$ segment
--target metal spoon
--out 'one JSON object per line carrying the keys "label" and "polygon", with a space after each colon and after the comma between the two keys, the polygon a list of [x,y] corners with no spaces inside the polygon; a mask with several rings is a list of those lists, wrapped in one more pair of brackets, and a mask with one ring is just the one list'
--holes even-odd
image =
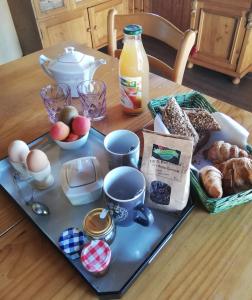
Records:
{"label": "metal spoon", "polygon": [[[32,189],[32,194],[30,200],[25,200],[25,204],[31,207],[32,210],[35,214],[40,215],[42,216],[47,215],[50,213],[49,208],[44,204],[38,201],[35,201],[34,198],[34,192],[35,192],[33,188]],[[19,190],[23,198],[25,199],[25,197],[23,197],[23,194],[21,189],[17,181],[19,176],[16,172],[13,176],[13,180],[15,184]]]}
{"label": "metal spoon", "polygon": [[44,204],[38,201],[35,201],[34,198],[34,190],[32,190],[32,195],[31,199],[25,202],[26,205],[30,206],[34,213],[38,215],[48,215],[50,212],[48,207]]}

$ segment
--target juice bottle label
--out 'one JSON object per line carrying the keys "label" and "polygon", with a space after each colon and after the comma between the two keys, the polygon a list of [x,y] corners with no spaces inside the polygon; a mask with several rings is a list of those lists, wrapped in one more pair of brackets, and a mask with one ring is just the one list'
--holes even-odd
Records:
{"label": "juice bottle label", "polygon": [[127,108],[132,109],[138,109],[142,107],[142,77],[130,77],[120,76],[120,97],[122,105]]}

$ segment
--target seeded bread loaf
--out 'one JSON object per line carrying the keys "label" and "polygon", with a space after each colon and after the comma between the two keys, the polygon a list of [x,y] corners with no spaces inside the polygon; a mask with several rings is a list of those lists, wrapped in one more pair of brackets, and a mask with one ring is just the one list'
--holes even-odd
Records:
{"label": "seeded bread loaf", "polygon": [[195,147],[199,140],[199,138],[198,134],[191,123],[187,115],[180,107],[175,98],[172,98],[162,110],[162,118],[163,122],[171,134],[181,135],[183,136],[192,137],[194,141],[194,147]]}
{"label": "seeded bread loaf", "polygon": [[186,108],[182,108],[183,110],[187,115],[188,116],[191,123],[197,132],[204,131],[218,131],[221,129],[218,123],[210,113],[206,110],[202,108],[193,108],[188,109]]}

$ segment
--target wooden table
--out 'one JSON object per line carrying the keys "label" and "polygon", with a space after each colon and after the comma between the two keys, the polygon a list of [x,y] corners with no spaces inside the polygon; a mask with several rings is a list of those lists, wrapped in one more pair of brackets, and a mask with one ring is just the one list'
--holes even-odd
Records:
{"label": "wooden table", "polygon": [[[169,243],[161,252],[155,260],[139,277],[123,298],[130,299],[252,299],[251,279],[252,275],[252,204],[248,204],[217,215],[210,215],[199,205],[187,219]],[[52,245],[28,219],[23,213],[6,194],[0,191],[0,299],[97,299],[95,295],[81,277]],[[7,146],[13,139],[20,139],[29,142],[48,131],[50,127],[46,112],[39,95],[40,88],[51,80],[43,73],[38,64],[38,57],[41,52],[37,52],[16,61],[0,66],[0,136],[1,140],[0,153],[1,158],[7,155]],[[140,130],[151,118],[148,110],[139,116],[135,117],[128,117],[122,113],[119,103],[119,94],[117,74],[118,68],[117,60],[91,49],[81,46],[75,47],[82,51],[100,57],[106,58],[108,65],[101,67],[94,76],[104,80],[108,87],[107,95],[108,115],[104,121],[92,125],[106,134],[116,128],[126,128],[136,131]],[[150,87],[150,97],[154,97],[190,91],[186,87],[175,84],[158,76],[151,74]],[[207,98],[219,110],[227,113],[251,131],[252,127],[252,114],[214,99]],[[43,51],[48,57],[54,57],[63,50],[66,43]]]}

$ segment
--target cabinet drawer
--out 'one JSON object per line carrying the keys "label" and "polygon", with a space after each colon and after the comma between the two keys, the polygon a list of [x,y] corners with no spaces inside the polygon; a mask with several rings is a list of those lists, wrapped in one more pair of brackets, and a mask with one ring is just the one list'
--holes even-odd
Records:
{"label": "cabinet drawer", "polygon": [[77,11],[66,14],[61,15],[56,18],[52,18],[39,22],[39,26],[43,47],[48,47],[59,43],[63,41],[70,41],[68,42],[74,41],[80,43],[85,43],[87,46],[92,47],[91,35],[90,30],[88,19],[87,9]]}
{"label": "cabinet drawer", "polygon": [[57,15],[57,14],[66,12],[70,7],[69,2],[69,0],[32,0],[32,3],[35,14],[35,16],[37,19],[50,17],[51,16]]}

